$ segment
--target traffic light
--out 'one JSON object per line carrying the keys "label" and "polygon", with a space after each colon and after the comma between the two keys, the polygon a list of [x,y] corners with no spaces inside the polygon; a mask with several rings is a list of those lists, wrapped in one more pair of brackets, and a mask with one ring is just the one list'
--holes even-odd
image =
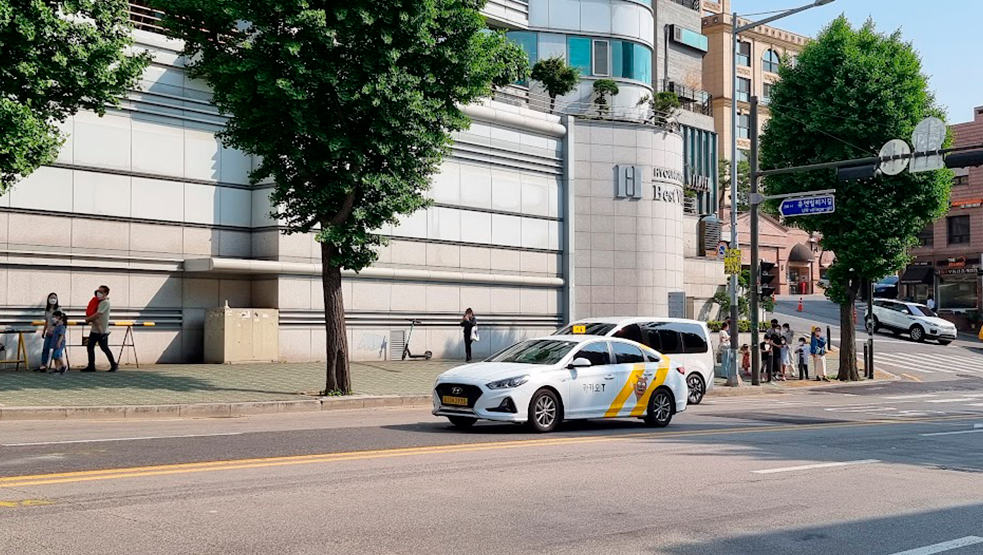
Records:
{"label": "traffic light", "polygon": [[876,164],[842,167],[837,168],[837,179],[840,181],[845,181],[860,180],[872,178],[878,175],[878,165]]}
{"label": "traffic light", "polygon": [[983,165],[983,149],[978,150],[951,153],[946,156],[945,161],[945,165],[949,168],[961,168],[979,166]]}
{"label": "traffic light", "polygon": [[759,293],[759,298],[766,298],[771,297],[775,294],[776,290],[774,283],[776,277],[775,272],[775,264],[770,262],[761,261],[759,264],[759,278],[760,282]]}

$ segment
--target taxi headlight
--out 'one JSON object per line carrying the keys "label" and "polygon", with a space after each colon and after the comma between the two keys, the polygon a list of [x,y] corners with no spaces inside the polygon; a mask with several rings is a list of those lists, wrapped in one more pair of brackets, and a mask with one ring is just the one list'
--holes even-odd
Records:
{"label": "taxi headlight", "polygon": [[517,387],[527,382],[529,378],[528,374],[527,375],[519,376],[487,383],[486,387],[490,389],[504,389]]}

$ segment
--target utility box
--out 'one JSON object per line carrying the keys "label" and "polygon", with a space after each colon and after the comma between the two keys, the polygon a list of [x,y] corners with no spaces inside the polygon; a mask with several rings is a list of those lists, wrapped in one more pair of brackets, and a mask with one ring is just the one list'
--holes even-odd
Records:
{"label": "utility box", "polygon": [[209,309],[206,314],[204,332],[204,360],[209,363],[275,362],[279,360],[278,337],[278,309],[231,308],[227,306],[219,308]]}

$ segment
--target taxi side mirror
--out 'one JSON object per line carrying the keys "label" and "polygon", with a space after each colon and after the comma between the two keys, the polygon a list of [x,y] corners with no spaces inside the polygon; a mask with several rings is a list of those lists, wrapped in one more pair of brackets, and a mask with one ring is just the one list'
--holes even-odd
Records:
{"label": "taxi side mirror", "polygon": [[592,366],[591,360],[581,357],[577,357],[568,365],[568,369],[584,368]]}

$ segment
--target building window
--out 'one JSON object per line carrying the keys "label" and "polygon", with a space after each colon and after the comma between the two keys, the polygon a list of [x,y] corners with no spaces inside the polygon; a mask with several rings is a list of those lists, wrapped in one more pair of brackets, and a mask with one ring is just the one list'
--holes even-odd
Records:
{"label": "building window", "polygon": [[508,38],[519,45],[524,51],[528,58],[530,66],[534,65],[538,59],[538,33],[525,31],[511,31],[506,34]]}
{"label": "building window", "polygon": [[970,243],[970,218],[967,214],[962,216],[955,216],[947,218],[948,242],[949,245]]}
{"label": "building window", "polygon": [[645,46],[627,41],[611,40],[610,45],[612,65],[611,72],[612,76],[640,81],[647,84],[651,84],[651,77],[652,59],[651,50]]}
{"label": "building window", "polygon": [[780,65],[780,57],[773,49],[767,49],[764,53],[762,58],[763,70],[772,73],[778,73]]}
{"label": "building window", "polygon": [[751,45],[749,42],[739,42],[738,45],[737,58],[737,62],[739,66],[750,67],[750,63]]}
{"label": "building window", "polygon": [[738,77],[737,82],[737,88],[736,97],[737,101],[745,102],[749,102],[750,98],[751,83],[750,79]]}
{"label": "building window", "polygon": [[750,115],[746,114],[739,114],[737,122],[738,138],[749,139],[750,123]]}
{"label": "building window", "polygon": [[953,186],[968,185],[969,181],[969,177],[968,173],[963,175],[955,175],[952,184]]}
{"label": "building window", "polygon": [[787,54],[786,56],[786,60],[789,66],[793,68],[797,66],[798,59],[797,55],[793,54]]}
{"label": "building window", "polygon": [[581,76],[590,75],[591,71],[591,39],[583,37],[568,37],[567,41],[569,65],[579,70]]}
{"label": "building window", "polygon": [[928,224],[918,235],[918,239],[921,246],[926,247],[930,247],[934,246],[934,224]]}
{"label": "building window", "polygon": [[605,40],[593,40],[592,73],[595,76],[606,76],[610,75],[609,58],[609,42]]}
{"label": "building window", "polygon": [[769,83],[764,83],[763,88],[763,94],[761,100],[762,104],[770,104],[771,94],[773,84]]}

